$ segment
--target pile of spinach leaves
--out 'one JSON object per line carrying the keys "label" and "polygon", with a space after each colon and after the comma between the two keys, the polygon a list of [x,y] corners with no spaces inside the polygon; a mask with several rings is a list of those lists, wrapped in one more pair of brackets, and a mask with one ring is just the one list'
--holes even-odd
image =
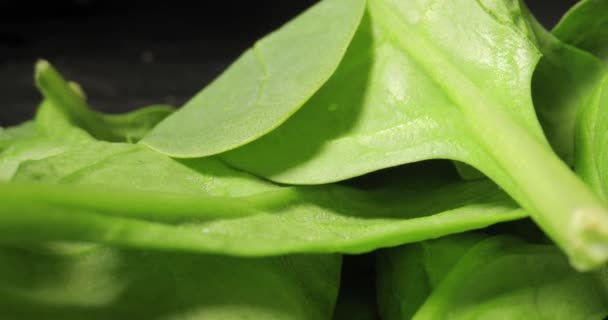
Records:
{"label": "pile of spinach leaves", "polygon": [[583,0],[571,9],[551,32],[542,28],[522,2],[514,0],[323,0],[248,49],[218,78],[178,110],[158,104],[125,114],[109,115],[93,111],[79,85],[66,81],[46,60],[36,63],[35,83],[44,97],[33,119],[15,127],[0,128],[0,319],[17,319],[603,319],[608,316],[608,26],[608,0]]}

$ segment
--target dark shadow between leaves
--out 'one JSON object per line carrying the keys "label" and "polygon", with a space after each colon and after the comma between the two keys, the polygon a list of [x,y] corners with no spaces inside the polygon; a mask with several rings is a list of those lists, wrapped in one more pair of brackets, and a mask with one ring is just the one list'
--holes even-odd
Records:
{"label": "dark shadow between leaves", "polygon": [[377,308],[376,301],[376,284],[375,253],[360,255],[344,255],[343,260],[339,294],[333,318],[335,320],[376,320],[380,319]]}

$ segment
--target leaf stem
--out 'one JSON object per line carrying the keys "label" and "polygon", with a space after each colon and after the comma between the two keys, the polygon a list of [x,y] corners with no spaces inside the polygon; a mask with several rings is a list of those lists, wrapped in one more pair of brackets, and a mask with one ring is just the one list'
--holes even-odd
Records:
{"label": "leaf stem", "polygon": [[185,220],[208,220],[218,218],[235,218],[263,213],[264,205],[288,200],[291,193],[277,192],[252,196],[234,197],[209,196],[198,194],[187,194],[116,190],[100,190],[99,187],[89,186],[50,185],[34,183],[12,183],[8,184],[0,184],[0,196],[3,206],[18,208],[36,198],[37,205],[47,204],[51,207],[60,207],[93,211],[103,215],[127,217],[157,221],[172,222],[181,222]]}
{"label": "leaf stem", "polygon": [[[369,4],[383,16],[382,20],[401,36],[394,38],[402,50],[423,67],[430,77],[460,110],[467,129],[462,134],[474,147],[466,153],[455,153],[452,160],[463,161],[479,169],[493,180],[528,211],[537,224],[567,253],[573,266],[580,270],[591,270],[608,262],[608,208],[558,157],[552,150],[544,135],[535,115],[531,99],[511,102],[521,104],[515,108],[504,101],[492,96],[485,83],[477,81],[462,70],[433,42],[400,19],[392,8],[382,1],[370,1]],[[534,65],[541,56],[526,38],[516,38],[518,34],[513,34],[512,42],[517,44],[517,48],[528,53],[521,56],[519,63],[525,65]],[[530,79],[527,86],[522,89],[529,90]]]}
{"label": "leaf stem", "polygon": [[473,131],[496,166],[489,166],[481,161],[475,165],[496,181],[502,181],[501,186],[524,208],[528,211],[533,219],[568,255],[573,266],[582,271],[593,269],[608,262],[608,211],[605,204],[563,163],[547,144],[540,141],[529,134],[508,116],[491,110],[488,115],[478,114],[486,120],[476,122],[477,126]]}
{"label": "leaf stem", "polygon": [[76,125],[83,128],[91,133],[95,137],[105,140],[111,140],[112,137],[108,137],[104,119],[99,115],[92,111],[85,101],[84,95],[81,91],[78,86],[71,86],[54,68],[48,61],[40,59],[36,62],[35,71],[35,83],[45,98],[49,100],[59,110],[65,113],[68,119]]}

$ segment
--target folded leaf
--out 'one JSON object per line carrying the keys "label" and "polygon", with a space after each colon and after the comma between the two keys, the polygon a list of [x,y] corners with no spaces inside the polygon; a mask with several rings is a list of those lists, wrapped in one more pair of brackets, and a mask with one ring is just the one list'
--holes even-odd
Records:
{"label": "folded leaf", "polygon": [[[604,264],[608,259],[608,213],[603,204],[569,169],[552,151],[537,120],[530,93],[532,73],[540,55],[532,40],[535,36],[517,3],[513,1],[484,1],[464,0],[444,2],[422,1],[370,0],[363,21],[336,73],[307,103],[302,109],[281,126],[258,140],[219,156],[232,165],[282,183],[313,184],[332,182],[388,167],[421,160],[442,158],[465,162],[479,170],[508,192],[568,254],[578,269],[589,269]],[[581,215],[604,227],[592,230],[586,225],[573,223]],[[570,147],[572,126],[568,125],[563,134],[559,130],[556,135],[567,140],[564,144]]]}
{"label": "folded leaf", "polygon": [[259,41],[230,66],[227,71],[190,101],[180,110],[159,124],[142,142],[156,150],[176,157],[197,157],[210,155],[232,149],[256,139],[277,127],[301,107],[304,102],[318,90],[335,71],[359,24],[364,10],[365,0],[325,0],[314,6],[278,30]]}
{"label": "folded leaf", "polygon": [[590,97],[587,104],[581,113],[578,119],[576,142],[575,165],[576,171],[586,183],[587,182],[603,199],[608,201],[608,72],[607,75]]}
{"label": "folded leaf", "polygon": [[220,320],[237,319],[331,319],[339,283],[340,260],[339,256],[287,256],[259,259],[240,259],[218,256],[122,250],[87,244],[71,245],[51,243],[36,247],[1,247],[0,252],[0,306],[3,318],[24,320],[33,319],[64,320],[79,319],[216,319]]}
{"label": "folded leaf", "polygon": [[608,1],[604,0],[582,0],[566,13],[553,30],[553,33],[562,40],[574,46],[590,52],[608,64]]}
{"label": "folded leaf", "polygon": [[27,161],[21,165],[11,184],[0,185],[0,239],[7,241],[33,241],[56,240],[93,241],[121,246],[220,253],[234,255],[255,256],[302,252],[336,252],[357,253],[484,227],[496,223],[525,217],[526,213],[516,207],[510,199],[489,181],[460,182],[431,175],[378,188],[364,189],[335,185],[308,187],[281,187],[230,168],[214,158],[175,160],[138,145],[98,142],[79,144],[59,155],[36,161]]}
{"label": "folded leaf", "polygon": [[524,13],[527,22],[533,32],[534,41],[543,55],[540,60],[532,78],[532,90],[535,110],[541,124],[549,142],[558,155],[569,164],[573,164],[574,136],[577,115],[586,103],[587,98],[592,92],[602,78],[605,68],[599,60],[588,53],[573,47],[559,40],[539,23],[525,7]]}
{"label": "folded leaf", "polygon": [[[381,289],[391,293],[379,302],[386,319],[472,319],[602,319],[608,315],[608,292],[597,278],[604,275],[577,272],[570,267],[567,260],[555,246],[529,244],[509,236],[496,236],[480,241],[476,238],[458,236],[437,242],[431,241],[429,245],[414,245],[413,249],[422,250],[422,254],[407,252],[413,247],[409,246],[384,251],[382,261],[392,263],[390,267],[384,268],[380,278]],[[422,265],[422,272],[427,278],[427,292],[411,288],[417,284],[406,282],[413,263]],[[415,298],[424,302],[413,316],[401,312],[400,306],[408,305],[407,299]],[[423,259],[421,261],[401,258],[412,254]]]}
{"label": "folded leaf", "polygon": [[37,116],[37,124],[48,134],[55,134],[72,125],[78,126],[96,138],[101,140],[127,142],[136,142],[158,123],[173,111],[172,107],[161,105],[149,106],[132,112],[115,115],[107,115],[96,112],[87,105],[84,94],[80,88],[74,83],[71,87],[47,61],[41,60],[37,62],[35,78],[36,84],[47,101],[46,105],[39,109]]}

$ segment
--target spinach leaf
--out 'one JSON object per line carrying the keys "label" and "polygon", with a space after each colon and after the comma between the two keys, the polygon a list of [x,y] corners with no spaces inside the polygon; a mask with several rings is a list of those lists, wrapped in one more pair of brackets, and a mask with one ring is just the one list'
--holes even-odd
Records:
{"label": "spinach leaf", "polygon": [[608,1],[604,0],[582,0],[569,10],[555,27],[552,31],[557,37],[574,46],[590,52],[608,64]]}
{"label": "spinach leaf", "polygon": [[[588,86],[593,90],[588,89],[586,95],[579,99],[585,104],[577,118],[575,152],[575,169],[582,179],[592,187],[604,200],[608,200],[608,169],[605,164],[608,160],[608,152],[605,147],[608,140],[605,124],[608,120],[608,114],[605,110],[608,106],[608,86],[606,78],[608,72],[608,42],[608,17],[605,13],[608,9],[608,1],[583,0],[573,7],[562,19],[554,29],[553,33],[562,40],[574,46],[588,51],[604,61],[604,67],[599,66],[592,70],[588,68],[581,68],[581,71],[592,75]],[[598,73],[602,78],[598,79]]]}
{"label": "spinach leaf", "polygon": [[576,171],[582,178],[587,183],[605,200],[608,200],[608,77],[607,75],[590,97],[587,105],[582,111],[578,119],[576,141],[575,165]]}
{"label": "spinach leaf", "polygon": [[[77,128],[62,122],[63,118],[53,116],[55,108],[48,105],[48,102],[44,102],[39,109],[37,119],[33,122],[27,122],[17,127],[7,129],[6,132],[11,135],[5,140],[6,144],[0,150],[0,182],[11,180],[21,163],[27,160],[34,160],[43,159],[50,156],[60,154],[66,150],[70,145],[76,145],[85,141],[91,141],[92,139],[87,133]],[[44,128],[46,119],[51,120],[48,127],[51,128],[52,134],[48,135]]]}
{"label": "spinach leaf", "polygon": [[214,158],[175,160],[138,145],[102,142],[80,143],[60,154],[40,160],[22,162],[11,184],[0,185],[0,195],[3,205],[0,209],[0,237],[6,241],[70,240],[81,241],[96,241],[120,246],[179,250],[253,256],[303,252],[336,252],[357,253],[484,227],[499,222],[522,218],[528,215],[516,207],[508,197],[489,181],[461,182],[431,175],[377,188],[365,189],[336,185],[305,187],[286,187],[273,184],[230,168]]}
{"label": "spinach leaf", "polygon": [[[530,12],[522,1],[521,8],[523,17],[515,18],[511,17],[512,22],[531,40],[542,54],[539,62],[534,71],[532,79],[532,91],[535,111],[546,136],[554,151],[569,165],[573,164],[574,136],[576,117],[579,111],[585,104],[586,98],[591,95],[596,85],[600,81],[605,70],[601,62],[589,54],[571,46],[563,42],[543,27]],[[463,178],[468,179],[476,179],[484,176],[473,168],[456,161],[456,167]],[[508,20],[509,16],[502,19]]]}
{"label": "spinach leaf", "polygon": [[17,141],[32,137],[36,135],[36,129],[33,121],[27,121],[19,125],[11,127],[4,128],[0,127],[0,154],[9,146]]}
{"label": "spinach leaf", "polygon": [[[101,140],[125,142],[137,142],[153,127],[173,111],[172,107],[161,105],[149,106],[132,112],[116,115],[106,115],[93,111],[86,103],[84,93],[75,83],[70,86],[54,68],[46,60],[39,60],[36,65],[35,81],[38,87],[48,103],[39,110],[37,117],[37,121],[48,134],[53,134],[66,128],[71,124],[75,125],[85,130],[94,137]],[[63,116],[63,120],[57,120]]]}
{"label": "spinach leaf", "polygon": [[454,160],[453,164],[459,175],[462,179],[466,180],[470,180],[481,179],[486,178],[486,176],[478,170],[471,166],[461,162],[455,161]]}
{"label": "spinach leaf", "polygon": [[185,157],[197,157],[211,155],[237,147],[258,138],[276,128],[302,106],[306,100],[318,90],[334,72],[343,56],[357,28],[364,10],[365,0],[324,0],[278,30],[257,42],[252,49],[248,50],[215,81],[190,101],[180,110],[161,123],[143,140],[144,144],[172,156]]}
{"label": "spinach leaf", "polygon": [[464,233],[447,237],[415,243],[395,249],[382,250],[377,253],[377,262],[376,262],[378,302],[382,319],[410,319],[421,306],[435,288],[452,268],[473,245],[484,239],[484,235],[472,233]]}
{"label": "spinach leaf", "polygon": [[62,319],[199,319],[330,319],[338,291],[340,264],[340,257],[331,255],[315,256],[286,256],[258,259],[239,259],[221,256],[124,250],[89,244],[75,244],[47,243],[32,247],[1,247],[0,252],[0,307],[4,319],[42,319],[57,320]]}
{"label": "spinach leaf", "polygon": [[[509,236],[494,236],[481,241],[476,237],[459,236],[434,243],[414,246],[419,252],[408,253],[410,246],[383,251],[383,261],[393,263],[379,275],[381,288],[389,293],[388,298],[378,301],[387,319],[408,319],[416,305],[405,299],[417,298],[417,304],[424,301],[411,318],[416,319],[468,319],[472,318],[563,319],[602,319],[608,315],[608,293],[597,278],[600,274],[575,272],[568,264],[566,257],[554,246],[530,244]],[[412,270],[412,264],[422,264],[421,273],[426,274],[426,291],[415,288],[416,283],[407,283],[408,271]],[[403,258],[412,255],[423,258],[423,263]]]}
{"label": "spinach leaf", "polygon": [[523,11],[530,29],[533,33],[534,40],[543,55],[538,64],[532,78],[532,90],[535,109],[540,122],[549,142],[558,155],[569,164],[573,164],[574,136],[577,115],[585,104],[587,99],[602,78],[605,68],[599,60],[587,53],[562,42],[541,25],[524,6]]}
{"label": "spinach leaf", "polygon": [[[509,28],[496,20],[474,1],[462,1],[451,4],[428,7],[434,14],[424,21],[425,5],[412,3],[393,3],[388,0],[368,1],[368,10],[338,70],[319,92],[315,94],[301,110],[280,127],[264,137],[222,156],[232,164],[280,182],[309,184],[337,181],[389,166],[431,158],[465,158],[483,155],[467,128],[482,126],[476,123],[473,127],[475,112],[468,116],[467,110],[480,103],[459,103],[452,95],[477,93],[481,96],[490,95],[496,109],[510,108],[519,125],[542,140],[542,132],[535,119],[529,96],[529,81],[538,53],[525,37],[521,36],[515,27]],[[473,81],[482,82],[485,78],[497,79],[505,83],[481,83],[493,86],[486,94],[458,87]],[[481,29],[494,36],[486,40],[480,35],[470,38],[468,29]],[[462,77],[468,80],[452,84],[457,81],[447,76],[446,70],[454,71],[453,77]],[[498,77],[496,64],[512,67]],[[525,56],[520,59],[511,59],[518,51]],[[439,66],[436,61],[443,61],[441,74],[437,76]],[[465,7],[470,9],[468,15],[459,14]],[[458,35],[467,41],[466,45],[458,40]],[[492,122],[490,117],[479,122]],[[457,46],[460,50],[454,50],[449,45]],[[463,25],[462,30],[452,25]],[[433,39],[440,36],[451,39]],[[492,56],[474,56],[467,53]],[[505,54],[493,54],[499,50]],[[488,65],[481,62],[488,59]]]}
{"label": "spinach leaf", "polygon": [[[578,269],[589,269],[604,264],[608,258],[608,233],[571,223],[579,214],[608,226],[605,206],[569,169],[552,151],[537,120],[530,93],[532,73],[540,55],[532,40],[535,35],[516,2],[463,0],[446,2],[405,2],[393,0],[370,0],[363,20],[345,56],[336,72],[302,109],[281,126],[258,140],[219,156],[232,165],[279,182],[299,184],[314,184],[336,181],[390,166],[428,159],[442,158],[460,161],[475,167],[505,189],[568,254]],[[556,133],[558,144],[563,137],[566,153],[571,143],[572,125]]]}

